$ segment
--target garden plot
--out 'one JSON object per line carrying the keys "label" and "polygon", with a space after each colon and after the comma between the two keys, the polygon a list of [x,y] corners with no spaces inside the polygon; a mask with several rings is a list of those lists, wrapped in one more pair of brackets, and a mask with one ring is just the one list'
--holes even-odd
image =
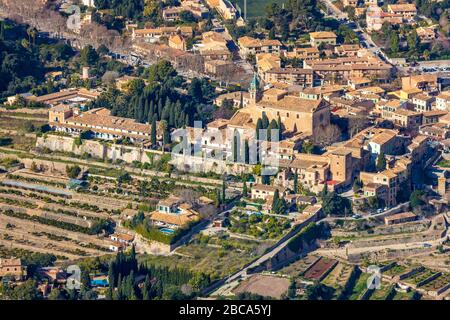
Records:
{"label": "garden plot", "polygon": [[407,272],[408,270],[409,269],[405,266],[396,264],[396,265],[391,268],[390,268],[382,273],[382,276],[388,278],[388,279],[392,279],[401,275]]}
{"label": "garden plot", "polygon": [[291,226],[290,220],[286,217],[278,217],[257,213],[248,214],[240,210],[234,210],[230,216],[230,221],[231,225],[229,228],[229,232],[251,236],[260,239],[275,239],[279,238],[289,230]]}
{"label": "garden plot", "polygon": [[336,266],[322,282],[324,284],[333,288],[338,289],[344,288],[350,277],[354,268],[355,267],[339,262]]}
{"label": "garden plot", "polygon": [[444,292],[449,288],[450,288],[450,273],[444,273],[439,276],[433,280],[420,287],[420,289],[424,290],[429,294],[435,296],[439,295]]}
{"label": "garden plot", "polygon": [[281,273],[289,276],[296,277],[302,274],[311,266],[316,262],[318,261],[319,257],[312,255],[308,255],[292,263],[278,271]]}
{"label": "garden plot", "polygon": [[414,274],[402,280],[402,282],[404,282],[416,288],[418,286],[423,282],[432,277],[436,275],[436,272],[426,268],[421,271]]}
{"label": "garden plot", "polygon": [[286,293],[290,283],[289,279],[280,277],[265,275],[257,274],[259,275],[254,275],[240,283],[238,287],[233,290],[234,294],[244,293],[246,292],[260,295],[266,297],[271,297],[277,299],[281,299],[284,294]]}
{"label": "garden plot", "polygon": [[316,261],[309,269],[304,272],[303,277],[310,280],[319,281],[323,279],[336,265],[338,263],[337,260],[322,257]]}
{"label": "garden plot", "polygon": [[[269,245],[264,243],[253,241],[238,239],[222,239],[214,237],[197,236],[192,242],[184,246],[177,248],[175,252],[169,256],[153,255],[146,255],[141,257],[143,263],[147,263],[160,266],[166,266],[171,267],[175,265],[199,272],[204,272],[209,274],[212,279],[217,279],[222,278],[237,271],[263,253]],[[200,242],[198,238],[202,239]]]}
{"label": "garden plot", "polygon": [[362,295],[367,291],[367,281],[368,279],[371,275],[367,273],[361,273],[358,278],[348,295],[348,300],[357,300],[361,299]]}
{"label": "garden plot", "polygon": [[36,216],[47,219],[59,221],[71,224],[77,225],[84,228],[90,228],[94,223],[97,219],[93,220],[88,219],[78,215],[77,212],[70,211],[66,210],[62,210],[53,212],[45,208],[43,204],[36,200],[22,197],[15,195],[8,195],[4,194],[0,196],[0,208],[3,210],[12,210],[16,213],[22,213],[31,216]]}
{"label": "garden plot", "polygon": [[392,300],[413,300],[415,296],[415,292],[414,291],[404,292],[397,291]]}
{"label": "garden plot", "polygon": [[57,252],[52,248],[41,248],[36,246],[10,241],[4,240],[0,240],[0,252],[5,247],[8,251],[9,255],[6,257],[16,256],[15,252],[25,251],[30,252],[46,254],[51,254],[57,256],[59,260],[68,260],[66,259],[75,260],[80,258],[80,255],[76,255],[65,252],[63,253]]}
{"label": "garden plot", "polygon": [[387,299],[391,293],[394,287],[392,284],[385,282],[381,282],[381,287],[377,289],[374,289],[372,293],[369,298],[369,300],[387,300]]}

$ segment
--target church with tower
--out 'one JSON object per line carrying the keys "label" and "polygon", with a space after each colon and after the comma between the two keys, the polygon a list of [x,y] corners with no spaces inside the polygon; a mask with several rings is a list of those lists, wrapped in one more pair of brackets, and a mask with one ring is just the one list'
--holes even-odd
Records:
{"label": "church with tower", "polygon": [[322,99],[309,99],[301,98],[299,92],[289,90],[289,88],[278,88],[272,87],[267,89],[263,89],[257,75],[255,74],[250,84],[249,91],[249,100],[244,108],[239,109],[232,119],[237,118],[246,119],[254,124],[265,114],[270,121],[280,119],[285,131],[296,134],[301,133],[305,136],[313,136],[318,134],[318,130],[322,130],[326,126],[330,125],[330,108],[327,102]]}

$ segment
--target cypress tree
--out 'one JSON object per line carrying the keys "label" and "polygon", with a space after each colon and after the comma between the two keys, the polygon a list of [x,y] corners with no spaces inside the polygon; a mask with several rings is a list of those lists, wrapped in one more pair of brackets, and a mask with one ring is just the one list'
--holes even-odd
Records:
{"label": "cypress tree", "polygon": [[277,188],[274,193],[272,205],[272,210],[273,212],[277,212],[278,207],[280,199],[279,196],[279,191]]}
{"label": "cypress tree", "polygon": [[272,131],[270,130],[275,129],[273,130],[278,129],[278,127],[277,122],[273,119],[270,123],[268,127],[267,134],[267,141],[271,141],[276,139],[272,139]]}
{"label": "cypress tree", "polygon": [[219,207],[221,202],[220,197],[220,190],[218,189],[216,189],[215,203],[216,207]]}
{"label": "cypress tree", "polygon": [[376,168],[378,172],[385,170],[387,165],[385,154],[382,151],[377,158],[376,167]]}
{"label": "cypress tree", "polygon": [[266,114],[263,111],[262,118],[262,127],[263,129],[267,129],[269,125],[269,120]]}
{"label": "cypress tree", "polygon": [[222,203],[225,204],[226,202],[226,184],[225,179],[223,179],[222,188]]}
{"label": "cypress tree", "polygon": [[247,183],[246,179],[244,177],[243,186],[243,197],[247,197],[248,196]]}
{"label": "cypress tree", "polygon": [[250,155],[249,142],[247,138],[244,143],[244,163],[249,164],[250,162]]}
{"label": "cypress tree", "polygon": [[282,139],[282,137],[283,125],[281,121],[281,117],[279,115],[278,117],[277,126],[279,130],[279,136],[278,140],[281,141]]}
{"label": "cypress tree", "polygon": [[295,195],[296,194],[298,194],[298,175],[297,170],[294,174],[294,187],[293,187]]}
{"label": "cypress tree", "polygon": [[152,120],[151,129],[151,139],[152,147],[155,148],[157,144],[157,129],[156,116],[154,116]]}
{"label": "cypress tree", "polygon": [[260,130],[263,129],[262,121],[261,118],[258,118],[256,125],[256,137],[258,141],[260,138]]}

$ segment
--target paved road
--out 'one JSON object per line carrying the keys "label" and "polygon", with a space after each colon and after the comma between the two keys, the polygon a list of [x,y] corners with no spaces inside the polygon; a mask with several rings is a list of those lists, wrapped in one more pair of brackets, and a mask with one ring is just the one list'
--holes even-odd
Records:
{"label": "paved road", "polygon": [[[349,254],[363,253],[368,252],[376,252],[382,250],[401,250],[423,248],[425,243],[433,247],[440,245],[449,239],[450,234],[449,229],[449,220],[448,213],[443,215],[445,226],[445,233],[442,237],[433,240],[417,241],[406,243],[385,244],[376,246],[366,247],[351,247],[351,243],[343,248],[335,249],[327,249],[325,248],[316,250],[316,253],[331,256],[345,257]],[[428,232],[432,232],[434,228],[436,223],[436,219],[433,219],[430,227]],[[423,254],[422,252],[417,254]]]}
{"label": "paved road", "polygon": [[404,206],[408,206],[409,202],[403,202],[405,203],[398,204],[398,205],[380,213],[374,214],[369,214],[359,217],[361,218],[345,217],[326,217],[318,221],[317,222],[317,223],[322,222],[326,222],[338,220],[355,220],[366,219],[383,217],[390,214],[394,213],[400,209]]}
{"label": "paved road", "polygon": [[247,277],[247,272],[249,269],[257,267],[264,263],[273,257],[286,247],[291,239],[301,231],[309,223],[303,223],[303,225],[299,227],[299,226],[284,237],[277,243],[266,253],[260,257],[237,272],[229,276],[225,281],[223,285],[216,289],[214,291],[211,295],[222,295],[230,290],[235,287],[238,279]]}
{"label": "paved road", "polygon": [[337,7],[333,4],[331,0],[322,0],[322,3],[326,6],[328,11],[327,13],[332,17],[339,20],[353,30],[357,34],[358,38],[362,44],[366,46],[368,50],[379,56],[379,57],[385,61],[389,61],[388,58],[381,49],[382,48],[378,47],[369,34],[365,32],[363,28],[359,24],[359,23],[348,20],[348,14],[342,11]]}

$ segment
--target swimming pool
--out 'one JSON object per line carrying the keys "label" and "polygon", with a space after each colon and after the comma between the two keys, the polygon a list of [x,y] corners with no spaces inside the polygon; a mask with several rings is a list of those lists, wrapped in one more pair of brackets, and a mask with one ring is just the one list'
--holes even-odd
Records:
{"label": "swimming pool", "polygon": [[160,231],[166,234],[172,234],[176,231],[175,230],[168,228],[161,228]]}

